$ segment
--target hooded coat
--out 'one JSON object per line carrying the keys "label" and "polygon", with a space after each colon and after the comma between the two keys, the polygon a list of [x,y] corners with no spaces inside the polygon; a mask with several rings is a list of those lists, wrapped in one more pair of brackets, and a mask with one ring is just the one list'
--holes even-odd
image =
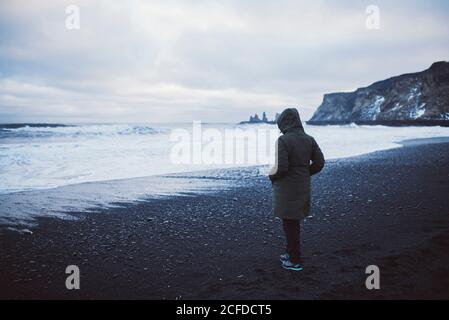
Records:
{"label": "hooded coat", "polygon": [[273,209],[274,215],[282,219],[301,220],[308,216],[311,202],[311,176],[321,171],[324,166],[325,161],[322,153],[314,138],[305,133],[300,118],[299,114],[296,108],[288,108],[281,113],[277,120],[277,124],[283,135],[278,138],[276,145],[276,163],[269,177],[272,182],[273,196]]}

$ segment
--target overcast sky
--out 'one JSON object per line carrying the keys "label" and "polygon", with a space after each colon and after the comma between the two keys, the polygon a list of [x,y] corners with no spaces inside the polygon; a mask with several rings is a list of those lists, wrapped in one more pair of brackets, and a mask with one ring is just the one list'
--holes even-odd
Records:
{"label": "overcast sky", "polygon": [[[264,0],[206,1],[120,1],[60,1],[0,0],[0,122],[154,122],[202,120],[208,122],[235,122],[247,118],[252,113],[266,111],[269,118],[286,106],[298,106],[304,120],[308,119],[321,102],[324,93],[351,90],[397,74],[424,70],[437,60],[449,60],[449,1],[301,1]],[[80,10],[80,29],[66,29],[66,6],[76,4]],[[373,4],[380,8],[380,30],[366,28],[366,7]]]}

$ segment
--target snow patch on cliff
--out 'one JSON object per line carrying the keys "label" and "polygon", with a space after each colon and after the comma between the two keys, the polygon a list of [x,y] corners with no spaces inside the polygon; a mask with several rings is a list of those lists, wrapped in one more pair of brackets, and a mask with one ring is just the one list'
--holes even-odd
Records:
{"label": "snow patch on cliff", "polygon": [[422,95],[422,93],[420,91],[421,83],[419,83],[410,89],[410,92],[408,96],[407,101],[410,101],[415,99]]}
{"label": "snow patch on cliff", "polygon": [[376,96],[373,103],[367,106],[362,115],[363,120],[375,120],[377,119],[377,115],[381,112],[380,108],[383,103],[386,99],[382,96],[377,95],[379,96]]}
{"label": "snow patch on cliff", "polygon": [[396,111],[403,107],[404,106],[398,103],[400,102],[396,102],[395,105],[390,111]]}
{"label": "snow patch on cliff", "polygon": [[446,113],[442,113],[440,116],[441,119],[444,120],[449,120],[449,112],[444,112]]}
{"label": "snow patch on cliff", "polygon": [[416,119],[419,118],[424,115],[425,111],[426,111],[425,106],[427,104],[423,103],[422,104],[418,106],[411,110],[410,114],[410,118],[412,119]]}

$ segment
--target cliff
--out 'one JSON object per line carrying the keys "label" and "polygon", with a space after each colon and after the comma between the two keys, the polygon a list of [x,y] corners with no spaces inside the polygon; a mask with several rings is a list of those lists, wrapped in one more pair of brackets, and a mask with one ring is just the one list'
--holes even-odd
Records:
{"label": "cliff", "polygon": [[421,72],[406,74],[377,82],[367,87],[360,88],[353,92],[325,94],[322,103],[307,124],[340,124],[353,122],[363,124],[409,125],[449,125],[449,62],[436,62],[428,69]]}

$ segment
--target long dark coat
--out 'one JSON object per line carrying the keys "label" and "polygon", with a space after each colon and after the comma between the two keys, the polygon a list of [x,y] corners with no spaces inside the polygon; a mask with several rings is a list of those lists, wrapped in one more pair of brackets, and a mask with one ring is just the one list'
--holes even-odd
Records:
{"label": "long dark coat", "polygon": [[308,216],[311,202],[311,175],[318,173],[324,166],[325,161],[322,153],[314,138],[305,133],[298,112],[296,108],[288,108],[282,112],[277,121],[277,125],[283,134],[277,141],[276,160],[275,166],[272,171],[269,177],[272,182],[273,196],[273,207],[274,215],[282,219],[301,220]]}

